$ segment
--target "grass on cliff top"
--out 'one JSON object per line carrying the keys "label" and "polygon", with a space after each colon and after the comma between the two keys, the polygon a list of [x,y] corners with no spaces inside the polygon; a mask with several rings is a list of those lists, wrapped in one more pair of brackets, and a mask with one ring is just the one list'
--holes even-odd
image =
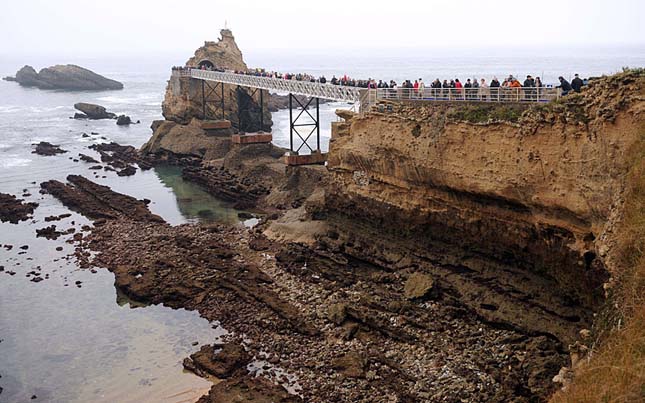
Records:
{"label": "grass on cliff top", "polygon": [[617,254],[620,258],[619,262],[624,272],[616,277],[617,282],[611,300],[613,304],[613,320],[607,321],[608,330],[601,338],[600,347],[591,355],[591,359],[576,371],[576,376],[572,384],[566,391],[557,393],[551,401],[558,403],[587,402],[645,402],[645,127],[630,157],[632,165],[627,178],[627,190],[624,217],[618,237]]}
{"label": "grass on cliff top", "polygon": [[448,112],[447,117],[452,120],[459,121],[463,121],[471,123],[480,123],[497,122],[501,121],[515,123],[519,122],[523,112],[528,108],[523,104],[467,104],[454,109]]}

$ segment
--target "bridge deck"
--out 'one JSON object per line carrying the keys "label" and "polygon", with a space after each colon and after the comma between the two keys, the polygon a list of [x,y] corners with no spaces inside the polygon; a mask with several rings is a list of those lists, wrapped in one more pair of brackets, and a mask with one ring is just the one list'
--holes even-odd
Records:
{"label": "bridge deck", "polygon": [[480,88],[444,89],[427,88],[420,90],[405,88],[391,88],[369,89],[320,83],[307,81],[288,80],[277,78],[195,69],[174,71],[173,74],[203,80],[279,92],[351,103],[360,104],[362,109],[381,100],[404,101],[456,101],[479,102],[504,102],[508,103],[529,102],[548,102],[561,96],[561,90],[551,87],[529,88],[511,88],[507,87],[491,88]]}

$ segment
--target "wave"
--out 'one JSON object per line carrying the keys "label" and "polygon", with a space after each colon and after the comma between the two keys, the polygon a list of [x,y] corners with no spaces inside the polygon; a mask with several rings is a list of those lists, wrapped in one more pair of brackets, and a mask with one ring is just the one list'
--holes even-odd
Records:
{"label": "wave", "polygon": [[21,110],[22,108],[18,106],[8,105],[6,106],[0,106],[0,113],[11,113],[16,112]]}
{"label": "wave", "polygon": [[[151,106],[155,106],[161,103],[160,93],[144,93],[129,97],[110,96],[100,97],[96,99],[99,101],[108,103],[119,104],[135,104],[137,105],[142,104]],[[158,102],[152,103],[151,101],[155,100]]]}
{"label": "wave", "polygon": [[0,167],[5,168],[17,167],[21,167],[28,166],[32,161],[32,159],[25,158],[21,158],[16,156],[4,156],[0,161]]}

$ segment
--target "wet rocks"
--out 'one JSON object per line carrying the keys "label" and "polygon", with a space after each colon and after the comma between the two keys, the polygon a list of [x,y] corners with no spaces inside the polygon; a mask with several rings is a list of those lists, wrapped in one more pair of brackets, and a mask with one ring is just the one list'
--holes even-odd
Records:
{"label": "wet rocks", "polygon": [[42,89],[53,89],[77,91],[90,90],[109,90],[122,89],[123,85],[120,82],[106,78],[89,70],[76,65],[67,64],[69,65],[57,65],[42,69],[39,73],[32,67],[27,65],[20,69],[16,74],[15,78],[10,78],[6,81],[14,81],[23,86],[32,87],[36,87]]}
{"label": "wet rocks", "polygon": [[88,163],[92,163],[96,164],[100,162],[98,161],[92,157],[85,154],[79,153],[79,159],[84,162]]}
{"label": "wet rocks", "polygon": [[66,184],[53,180],[41,183],[41,189],[57,198],[70,209],[79,212],[92,219],[114,219],[120,217],[127,217],[131,220],[164,223],[162,218],[151,213],[148,209],[146,203],[129,196],[112,191],[109,187],[97,184],[79,175],[70,175],[66,178],[71,184]]}
{"label": "wet rocks", "polygon": [[24,203],[23,199],[18,199],[13,195],[2,193],[0,193],[0,221],[5,222],[9,222],[13,224],[18,224],[18,222],[28,220],[38,206],[38,203]]}
{"label": "wet rocks", "polygon": [[234,343],[229,343],[212,346],[212,345],[202,346],[199,352],[192,354],[190,358],[185,359],[183,364],[186,369],[190,370],[200,376],[205,377],[205,374],[211,375],[221,379],[230,377],[234,373],[240,371],[245,372],[246,366],[251,360],[251,358],[242,345]]}
{"label": "wet rocks", "polygon": [[55,240],[59,237],[65,233],[58,231],[56,225],[52,225],[50,226],[39,229],[36,229],[37,238],[38,237],[43,237],[49,240]]}
{"label": "wet rocks", "polygon": [[[134,123],[130,117],[126,115],[119,115],[117,118],[116,124],[119,126],[126,126]],[[139,123],[139,121],[135,122],[138,123]]]}
{"label": "wet rocks", "polygon": [[75,119],[88,119],[92,120],[109,119],[113,119],[117,116],[113,113],[107,112],[105,107],[96,104],[86,103],[76,103],[73,107],[82,113],[74,116]]}
{"label": "wet rocks", "polygon": [[58,154],[67,153],[66,150],[61,149],[59,145],[54,145],[48,142],[43,142],[36,144],[35,150],[31,153],[36,154],[43,156],[53,156]]}
{"label": "wet rocks", "polygon": [[270,381],[261,377],[244,376],[246,377],[228,379],[213,386],[208,395],[204,396],[198,400],[198,403],[250,402],[265,403],[302,403],[303,401],[300,397],[291,395],[282,387],[274,384]]}
{"label": "wet rocks", "polygon": [[113,169],[118,171],[126,169],[128,170],[124,172],[137,172],[133,165],[138,164],[141,169],[149,169],[153,165],[141,158],[141,157],[136,148],[129,146],[123,146],[117,143],[111,142],[113,143],[95,144],[89,147],[91,149],[99,153],[101,157],[101,162],[102,162],[108,165]]}
{"label": "wet rocks", "polygon": [[230,171],[222,167],[218,168],[214,167],[204,167],[196,168],[188,167],[183,170],[182,177],[203,187],[210,193],[223,200],[234,203],[234,206],[239,209],[251,208],[255,207],[259,199],[269,193],[267,189],[259,183],[254,182],[249,179],[242,179]]}
{"label": "wet rocks", "polygon": [[129,125],[132,123],[131,119],[129,116],[123,115],[119,115],[117,118],[116,124],[120,126]]}
{"label": "wet rocks", "polygon": [[57,216],[52,215],[52,216],[45,217],[45,222],[48,222],[59,221],[63,219],[71,217],[71,214],[69,213],[65,213]]}
{"label": "wet rocks", "polygon": [[135,167],[131,166],[127,166],[127,167],[117,172],[117,175],[120,176],[131,176],[135,174],[136,174],[137,171]]}

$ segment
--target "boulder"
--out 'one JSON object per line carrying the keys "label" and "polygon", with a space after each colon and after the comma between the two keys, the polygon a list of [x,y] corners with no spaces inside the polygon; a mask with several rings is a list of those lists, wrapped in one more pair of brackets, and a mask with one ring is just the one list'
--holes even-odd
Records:
{"label": "boulder", "polygon": [[17,72],[15,78],[7,77],[8,81],[17,81],[21,86],[35,87],[43,89],[77,90],[112,90],[123,89],[123,84],[117,81],[106,78],[89,70],[76,65],[58,65],[42,69],[39,73],[33,67],[26,65]]}
{"label": "boulder", "polygon": [[336,371],[340,372],[344,377],[351,378],[363,378],[365,375],[365,370],[368,364],[366,359],[360,354],[356,352],[350,352],[332,360],[332,368]]}
{"label": "boulder", "polygon": [[164,121],[160,124],[153,122],[154,132],[151,139],[143,146],[141,150],[143,154],[156,154],[166,152],[170,152],[174,154],[188,156],[193,156],[207,160],[223,158],[231,147],[231,138],[210,136],[201,127],[201,121],[195,119],[189,124],[183,125],[170,121]]}
{"label": "boulder", "polygon": [[120,126],[129,125],[132,123],[133,123],[130,117],[125,115],[119,115],[117,119],[116,124]]}
{"label": "boulder", "polygon": [[204,376],[205,374],[212,375],[218,378],[227,378],[237,371],[244,371],[251,358],[242,345],[230,343],[217,345],[208,345],[204,346],[197,352],[193,354],[183,362],[184,367],[200,376]]}
{"label": "boulder", "polygon": [[58,154],[62,154],[68,151],[61,149],[59,145],[55,145],[48,142],[41,142],[36,145],[36,149],[31,153],[46,156],[53,156]]}
{"label": "boulder", "polygon": [[436,294],[436,286],[432,277],[423,273],[412,273],[406,282],[404,288],[404,294],[406,298],[411,300],[416,299],[422,299]]}
{"label": "boulder", "polygon": [[80,111],[89,119],[113,119],[117,116],[113,113],[107,112],[105,107],[99,105],[87,103],[74,103],[74,108]]}

